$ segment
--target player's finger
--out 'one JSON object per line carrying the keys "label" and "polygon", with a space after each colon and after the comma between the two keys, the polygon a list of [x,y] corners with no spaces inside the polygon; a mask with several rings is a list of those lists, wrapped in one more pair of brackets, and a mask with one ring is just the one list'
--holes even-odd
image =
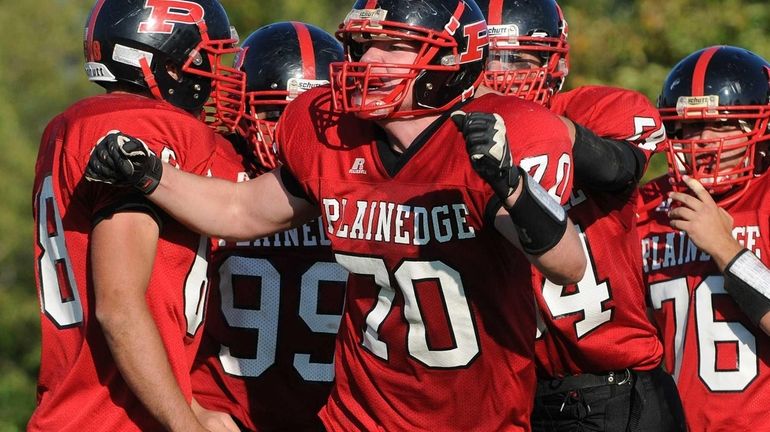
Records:
{"label": "player's finger", "polygon": [[698,198],[686,193],[678,192],[670,192],[668,196],[674,201],[684,206],[692,209],[696,209],[700,207],[702,203]]}
{"label": "player's finger", "polygon": [[691,222],[683,220],[677,219],[672,219],[669,221],[669,225],[673,228],[680,231],[684,231],[687,232]]}
{"label": "player's finger", "polygon": [[702,201],[704,201],[711,198],[710,194],[702,184],[697,180],[689,176],[684,175],[683,178],[684,183],[688,186],[688,188],[694,192],[695,196],[699,198]]}
{"label": "player's finger", "polygon": [[668,213],[669,219],[673,220],[677,220],[690,221],[696,216],[697,212],[694,210],[687,207],[678,207],[671,209]]}

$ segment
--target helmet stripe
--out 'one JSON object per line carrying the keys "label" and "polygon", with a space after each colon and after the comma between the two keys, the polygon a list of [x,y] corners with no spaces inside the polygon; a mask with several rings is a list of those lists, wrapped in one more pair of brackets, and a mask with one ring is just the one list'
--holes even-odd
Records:
{"label": "helmet stripe", "polygon": [[453,19],[454,17],[457,21],[459,23],[462,16],[465,10],[466,5],[464,0],[460,0],[456,9],[454,13],[453,14]]}
{"label": "helmet stripe", "polygon": [[711,60],[716,53],[722,46],[715,46],[704,51],[698,59],[693,72],[692,87],[692,96],[704,96],[705,88],[706,73]]}
{"label": "helmet stripe", "polygon": [[[88,47],[87,52],[90,52],[92,46],[94,33],[94,29],[96,21],[102,7],[106,0],[98,0],[94,6],[91,15],[89,19],[86,38],[86,47]],[[88,61],[93,60],[89,58]]]}
{"label": "helmet stripe", "polygon": [[490,0],[488,7],[488,14],[487,21],[488,25],[498,25],[502,24],[502,18],[503,6],[504,0]]}
{"label": "helmet stripe", "polygon": [[313,46],[313,42],[308,27],[301,23],[292,21],[292,24],[297,34],[299,45],[303,69],[304,78],[310,80],[316,79],[316,69],[315,54]]}

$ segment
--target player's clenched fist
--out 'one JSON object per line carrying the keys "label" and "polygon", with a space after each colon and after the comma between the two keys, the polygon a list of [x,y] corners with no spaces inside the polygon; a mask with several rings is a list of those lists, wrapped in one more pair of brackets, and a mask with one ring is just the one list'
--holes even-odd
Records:
{"label": "player's clenched fist", "polygon": [[503,119],[497,114],[478,112],[472,112],[467,114],[462,111],[456,111],[450,116],[462,133],[464,137],[473,168],[481,177],[487,181],[499,197],[504,200],[515,191],[520,181],[520,174],[519,167],[513,164],[506,135],[506,129]]}
{"label": "player's clenched fist", "polygon": [[132,186],[146,194],[152,193],[159,184],[162,173],[162,164],[160,159],[140,140],[118,131],[112,131],[99,140],[92,152],[85,173],[86,180],[125,186]]}

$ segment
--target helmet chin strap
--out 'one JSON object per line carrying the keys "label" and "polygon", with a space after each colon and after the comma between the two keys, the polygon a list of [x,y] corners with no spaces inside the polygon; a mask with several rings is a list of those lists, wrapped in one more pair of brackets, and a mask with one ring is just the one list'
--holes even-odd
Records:
{"label": "helmet chin strap", "polygon": [[144,79],[151,93],[156,99],[160,100],[164,100],[156,81],[154,75],[151,70],[148,62],[145,56],[139,59],[139,63],[141,67],[143,73]]}

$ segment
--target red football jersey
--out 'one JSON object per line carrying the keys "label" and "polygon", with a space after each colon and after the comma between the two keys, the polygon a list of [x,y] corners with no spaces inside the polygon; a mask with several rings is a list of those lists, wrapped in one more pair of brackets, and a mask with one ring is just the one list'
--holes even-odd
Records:
{"label": "red football jersey", "polygon": [[[587,189],[577,179],[568,205],[570,217],[580,230],[588,265],[583,279],[577,285],[559,286],[540,278],[536,284],[536,297],[543,320],[539,327],[536,351],[539,376],[549,378],[584,373],[598,373],[624,369],[649,370],[661,363],[662,347],[655,330],[646,313],[645,288],[641,268],[641,252],[637,240],[635,213],[635,192],[610,194]],[[658,112],[644,96],[632,91],[610,87],[586,86],[569,92],[557,94],[552,100],[551,110],[566,117],[603,137],[626,141],[650,155],[665,136]]]}
{"label": "red football jersey", "polygon": [[[334,260],[325,231],[318,219],[297,228],[259,240],[237,243],[213,240],[210,262],[211,297],[206,319],[204,337],[192,375],[194,396],[204,407],[229,413],[250,430],[261,431],[289,430],[294,431],[318,431],[321,424],[317,413],[328,397],[334,375],[334,344],[344,303],[344,287],[348,272]],[[212,176],[238,181],[249,180],[241,157],[230,143],[223,139],[212,162]]]}
{"label": "red football jersey", "polygon": [[[376,430],[483,431],[528,430],[535,387],[533,336],[536,328],[530,266],[526,258],[495,230],[486,214],[495,193],[472,169],[461,132],[445,115],[430,127],[398,158],[378,136],[376,125],[350,116],[336,117],[329,107],[328,88],[305,92],[289,106],[280,121],[278,134],[287,165],[309,196],[321,206],[324,227],[338,262],[349,270],[346,301],[336,352],[336,382],[329,401],[320,414],[329,431]],[[464,105],[463,111],[498,112],[506,121],[514,161],[531,169],[532,175],[557,196],[568,197],[571,187],[571,162],[569,138],[561,121],[539,105],[511,98],[487,94]]]}
{"label": "red football jersey", "polygon": [[[663,198],[672,189],[665,175],[643,186],[640,210],[639,231],[643,256],[643,267],[656,320],[663,339],[666,367],[675,376],[690,431],[768,431],[767,407],[770,402],[770,338],[744,315],[724,289],[723,277],[709,255],[698,249],[685,233],[671,228],[667,214],[671,201]],[[752,182],[744,195],[726,209],[733,218],[733,236],[767,265],[770,261],[770,200],[770,175],[766,174]]]}
{"label": "red football jersey", "polygon": [[[166,103],[135,95],[111,94],[87,98],[75,104],[49,124],[42,138],[35,170],[33,205],[35,225],[35,263],[36,281],[41,303],[42,338],[41,364],[38,385],[38,405],[28,425],[30,431],[136,431],[159,430],[160,426],[129,389],[118,371],[94,314],[94,295],[89,269],[89,237],[92,225],[99,214],[123,202],[132,191],[86,181],[83,174],[94,145],[111,130],[117,129],[142,139],[157,155],[187,171],[203,174],[213,151],[214,133],[193,116]],[[185,396],[191,398],[190,369],[199,344],[206,293],[206,257],[209,240],[188,230],[168,217],[164,218],[152,275],[145,295],[169,357],[171,367]]]}

